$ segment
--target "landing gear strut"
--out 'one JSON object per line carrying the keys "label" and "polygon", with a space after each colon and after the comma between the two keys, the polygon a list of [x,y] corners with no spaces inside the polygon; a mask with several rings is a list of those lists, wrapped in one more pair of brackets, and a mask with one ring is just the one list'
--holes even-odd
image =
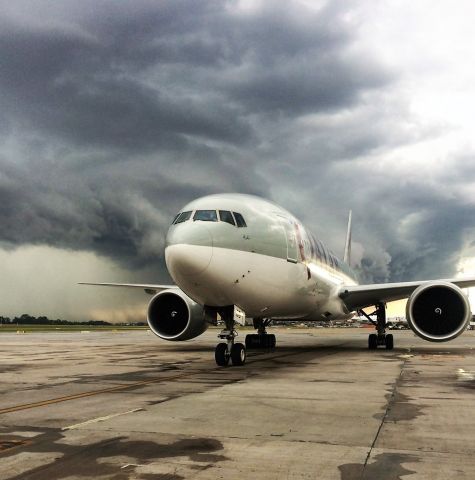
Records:
{"label": "landing gear strut", "polygon": [[257,334],[250,334],[246,335],[245,343],[247,348],[264,348],[271,349],[275,348],[276,344],[276,338],[274,334],[267,334],[266,327],[271,323],[272,319],[254,318],[253,321],[254,328],[257,329]]}
{"label": "landing gear strut", "polygon": [[368,338],[368,348],[371,350],[377,349],[378,346],[385,346],[387,350],[392,350],[394,345],[393,334],[386,334],[386,307],[384,303],[379,303],[375,306],[376,310],[370,315],[376,315],[376,323],[363,310],[359,310],[359,314],[364,316],[373,323],[377,332],[376,334],[370,334]]}
{"label": "landing gear strut", "polygon": [[244,365],[246,358],[246,351],[245,346],[241,343],[235,343],[234,341],[237,334],[236,330],[234,328],[235,324],[233,316],[233,306],[224,308],[219,312],[221,317],[225,323],[225,328],[218,334],[218,338],[227,341],[217,344],[215,351],[215,360],[218,366],[227,366],[229,363],[230,358],[233,365],[238,366]]}

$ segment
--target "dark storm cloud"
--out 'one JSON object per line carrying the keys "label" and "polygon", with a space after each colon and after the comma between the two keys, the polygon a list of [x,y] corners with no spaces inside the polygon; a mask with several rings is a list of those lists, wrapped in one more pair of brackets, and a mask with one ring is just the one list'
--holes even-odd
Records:
{"label": "dark storm cloud", "polygon": [[[208,194],[210,187],[177,182],[174,178],[165,178],[156,169],[147,180],[145,171],[134,179],[133,166],[121,165],[117,168],[111,163],[87,168],[79,174],[57,165],[53,158],[47,161],[43,158],[36,171],[33,162],[26,168],[4,163],[0,183],[0,214],[3,246],[9,248],[26,244],[44,244],[64,248],[90,250],[113,258],[134,268],[143,268],[154,262],[161,261],[166,230],[171,220],[180,207],[192,198]],[[234,172],[232,168],[222,164],[220,168],[222,177],[230,177],[229,185],[233,185],[233,181],[243,181],[238,172]],[[252,188],[254,182],[250,181],[248,188]],[[205,165],[214,163],[203,161]]]}
{"label": "dark storm cloud", "polygon": [[[346,54],[345,49],[351,39],[335,10],[327,7],[315,15],[289,3],[270,5],[252,15],[233,14],[226,2],[161,2],[157,4],[134,2],[136,9],[116,9],[117,2],[99,4],[96,19],[84,13],[67,19],[69,28],[52,23],[50,27],[19,23],[17,17],[4,19],[0,35],[2,66],[0,80],[4,107],[23,125],[68,141],[139,150],[158,148],[183,141],[182,136],[190,135],[237,144],[241,149],[254,137],[248,115],[278,110],[291,113],[342,107],[353,102],[361,91],[388,83],[388,74],[366,57],[364,63],[358,55]],[[50,13],[55,16],[48,4],[44,4],[43,18]]]}
{"label": "dark storm cloud", "polygon": [[4,111],[9,112],[23,126],[81,145],[101,145],[111,147],[144,150],[174,143],[181,144],[183,135],[195,135],[227,142],[246,142],[252,134],[249,127],[242,122],[236,112],[210,96],[205,100],[198,95],[193,98],[188,95],[176,94],[166,82],[150,86],[137,76],[133,63],[116,51],[116,46],[95,42],[74,33],[47,31],[14,30],[11,25],[0,32],[0,40],[2,60],[0,79]]}
{"label": "dark storm cloud", "polygon": [[[449,200],[416,182],[394,189],[397,179],[362,160],[397,146],[410,144],[435,134],[437,129],[415,125],[404,102],[386,93],[399,77],[358,45],[358,25],[350,20],[354,3],[341,1],[322,3],[320,10],[312,10],[296,2],[266,2],[250,10],[240,9],[236,2],[161,1],[157,2],[9,2],[0,4],[4,14],[0,19],[0,241],[9,248],[27,244],[46,244],[63,248],[92,250],[137,269],[151,265],[162,256],[163,237],[173,215],[189,200],[208,193],[226,191],[253,193],[273,198],[300,216],[339,253],[346,210],[352,205],[359,223],[355,237],[368,246],[359,262],[365,278],[378,281],[404,278],[428,272],[445,273],[455,261],[451,254],[440,258],[442,251],[460,251],[466,218],[473,220],[458,200]],[[413,212],[425,213],[409,230],[392,235],[390,227],[404,220]]]}
{"label": "dark storm cloud", "polygon": [[[475,212],[472,206],[467,204],[463,196],[457,195],[455,190],[448,194],[439,184],[425,187],[418,182],[410,181],[389,193],[387,199],[398,215],[389,222],[388,232],[393,232],[387,236],[386,241],[391,257],[390,267],[391,279],[399,280],[406,277],[415,278],[421,278],[421,273],[428,278],[436,278],[441,275],[448,276],[453,275],[463,249],[467,240],[466,235],[475,225]],[[418,213],[414,212],[416,205]],[[399,221],[395,226],[394,220]]]}
{"label": "dark storm cloud", "polygon": [[[335,212],[334,205],[341,211],[344,204],[353,209],[353,240],[363,245],[364,251],[356,266],[362,281],[379,282],[437,278],[454,276],[458,263],[469,244],[470,235],[475,228],[475,212],[471,204],[459,189],[460,185],[447,181],[445,170],[421,176],[416,167],[396,176],[392,171],[390,164],[383,168],[377,168],[376,163],[365,162],[350,169],[343,164],[333,164],[327,168],[319,170],[321,180],[316,197],[322,201],[314,203],[321,206],[323,215],[314,227],[339,254],[342,250],[344,238],[345,219],[343,213],[339,216],[339,226],[326,212]],[[468,183],[475,181],[475,176],[467,172],[464,181]],[[322,186],[331,184],[338,186],[335,190]],[[457,165],[457,158],[451,160],[450,165]],[[313,221],[310,214],[309,222]]]}

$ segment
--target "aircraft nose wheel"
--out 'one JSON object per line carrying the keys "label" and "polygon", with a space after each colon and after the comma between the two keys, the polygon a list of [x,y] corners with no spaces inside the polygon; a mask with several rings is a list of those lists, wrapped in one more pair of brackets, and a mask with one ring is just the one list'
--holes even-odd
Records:
{"label": "aircraft nose wheel", "polygon": [[246,358],[246,351],[245,346],[241,343],[237,343],[232,345],[230,354],[228,348],[228,344],[224,343],[220,343],[216,346],[215,353],[215,361],[218,366],[228,366],[230,358],[233,365],[236,366],[241,366],[245,364]]}
{"label": "aircraft nose wheel", "polygon": [[227,366],[229,362],[230,356],[228,353],[228,347],[226,343],[220,343],[216,346],[215,353],[215,360],[217,365],[220,366]]}
{"label": "aircraft nose wheel", "polygon": [[225,323],[225,328],[218,334],[218,338],[223,341],[216,346],[215,353],[215,361],[218,366],[228,366],[230,358],[234,366],[243,366],[246,360],[246,347],[241,343],[235,343],[235,337],[238,335],[234,328],[235,322],[232,315],[233,309],[228,308],[223,310],[220,314]]}
{"label": "aircraft nose wheel", "polygon": [[241,343],[237,343],[232,346],[231,353],[231,359],[234,366],[239,366],[244,365],[246,358],[246,350],[243,344]]}

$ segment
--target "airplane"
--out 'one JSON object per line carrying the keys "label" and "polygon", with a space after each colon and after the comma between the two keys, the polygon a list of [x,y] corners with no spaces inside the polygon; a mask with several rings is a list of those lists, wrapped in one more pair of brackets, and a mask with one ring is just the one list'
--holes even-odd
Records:
{"label": "airplane", "polygon": [[[211,325],[218,325],[218,315],[224,325],[218,336],[221,341],[215,348],[215,360],[218,366],[245,365],[247,348],[275,348],[277,338],[266,329],[273,319],[290,319],[300,322],[351,319],[355,313],[364,316],[374,324],[376,332],[368,336],[368,348],[372,350],[382,347],[391,350],[394,345],[393,334],[386,334],[386,302],[407,298],[406,316],[409,326],[416,335],[430,342],[445,342],[457,337],[467,328],[472,317],[469,301],[462,288],[475,286],[475,278],[431,280],[391,283],[359,285],[354,271],[350,268],[352,220],[350,210],[343,261],[339,259],[292,214],[274,203],[256,196],[241,194],[213,194],[195,200],[183,207],[174,218],[166,236],[165,261],[175,285],[104,283],[80,283],[86,285],[139,288],[154,296],[148,304],[147,319],[150,328],[159,338],[170,341],[185,341],[199,336]],[[236,326],[245,324],[246,318],[251,318],[257,333],[246,335],[245,345],[235,341],[237,335]],[[368,315],[364,308],[375,308],[374,312]]]}

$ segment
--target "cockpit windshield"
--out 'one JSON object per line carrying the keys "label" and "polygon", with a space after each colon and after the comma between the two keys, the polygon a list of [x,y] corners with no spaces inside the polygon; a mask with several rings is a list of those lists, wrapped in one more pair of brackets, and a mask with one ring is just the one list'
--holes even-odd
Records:
{"label": "cockpit windshield", "polygon": [[173,223],[174,224],[182,223],[183,222],[187,221],[191,217],[192,211],[186,211],[179,214],[178,214]]}
{"label": "cockpit windshield", "polygon": [[195,211],[187,211],[178,213],[172,223],[174,225],[188,221],[192,218],[195,221],[224,222],[236,227],[247,227],[246,223],[242,215],[239,213],[226,210],[197,210]]}
{"label": "cockpit windshield", "polygon": [[234,226],[236,225],[232,214],[230,211],[223,210],[219,210],[219,212],[220,220],[224,222],[228,223]]}
{"label": "cockpit windshield", "polygon": [[246,223],[243,217],[240,213],[234,212],[233,212],[236,222],[237,226],[240,227],[247,227]]}
{"label": "cockpit windshield", "polygon": [[196,221],[200,220],[201,221],[208,221],[217,222],[218,220],[216,210],[197,210],[194,215],[193,220]]}

